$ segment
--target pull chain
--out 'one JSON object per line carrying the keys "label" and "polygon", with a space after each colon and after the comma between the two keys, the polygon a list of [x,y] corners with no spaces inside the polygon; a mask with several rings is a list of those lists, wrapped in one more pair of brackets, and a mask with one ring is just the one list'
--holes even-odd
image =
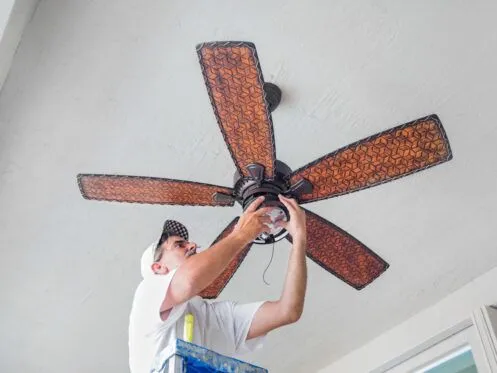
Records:
{"label": "pull chain", "polygon": [[273,259],[274,254],[275,242],[273,242],[272,251],[271,257],[269,262],[263,274],[263,281],[267,286],[271,285],[265,280],[265,275],[271,264]]}

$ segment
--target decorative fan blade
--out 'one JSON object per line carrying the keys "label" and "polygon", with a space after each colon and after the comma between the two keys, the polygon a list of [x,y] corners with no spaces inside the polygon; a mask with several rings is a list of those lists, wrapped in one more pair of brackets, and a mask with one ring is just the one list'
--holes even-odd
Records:
{"label": "decorative fan blade", "polygon": [[233,206],[233,200],[228,199],[214,199],[217,193],[227,196],[232,195],[232,189],[218,186],[187,181],[158,178],[131,176],[109,175],[78,174],[78,181],[80,190],[84,198],[88,199],[123,202],[157,204],[193,205],[216,206]]}
{"label": "decorative fan blade", "polygon": [[324,156],[293,172],[291,176],[291,183],[293,184],[304,178],[311,182],[314,187],[312,193],[302,195],[299,199],[301,203],[311,202],[353,192],[387,182],[425,169],[442,163],[452,159],[451,149],[445,132],[437,115],[431,115],[380,133],[371,137],[364,139]]}
{"label": "decorative fan blade", "polygon": [[[307,243],[307,256],[326,270],[356,289],[359,290],[365,287],[382,274],[389,266],[385,261],[359,241],[340,228],[330,222],[308,210],[304,209],[306,213]],[[291,242],[291,237],[287,234],[287,239]]]}
{"label": "decorative fan blade", "polygon": [[[206,288],[202,291],[200,295],[204,298],[211,299],[216,298],[221,292],[230,280],[248,253],[253,243],[250,243],[233,259],[223,273],[218,277]],[[216,239],[211,246],[213,245],[231,233],[235,226],[239,218],[237,217],[230,223]]]}
{"label": "decorative fan blade", "polygon": [[240,175],[249,176],[246,167],[250,164],[257,163],[265,166],[266,177],[273,177],[275,168],[275,146],[272,120],[265,97],[263,86],[264,82],[255,46],[251,43],[245,42],[213,42],[197,45],[197,51],[207,89],[219,126],[231,155]]}

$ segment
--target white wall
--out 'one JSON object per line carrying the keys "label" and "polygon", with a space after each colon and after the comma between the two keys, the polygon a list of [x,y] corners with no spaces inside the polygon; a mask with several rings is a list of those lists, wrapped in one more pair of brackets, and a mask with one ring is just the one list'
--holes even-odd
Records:
{"label": "white wall", "polygon": [[[497,300],[497,267],[477,278],[432,306],[422,311],[396,327],[384,333],[360,348],[353,351],[331,365],[319,371],[318,373],[360,373],[365,373],[377,368],[404,353],[405,353],[439,333],[470,317],[473,310],[485,304],[494,304]],[[351,330],[352,334],[360,331]]]}
{"label": "white wall", "polygon": [[3,35],[9,18],[15,1],[13,0],[4,0],[0,1],[0,41]]}
{"label": "white wall", "polygon": [[23,31],[33,15],[39,0],[0,0],[0,91],[10,69],[14,56],[22,36]]}

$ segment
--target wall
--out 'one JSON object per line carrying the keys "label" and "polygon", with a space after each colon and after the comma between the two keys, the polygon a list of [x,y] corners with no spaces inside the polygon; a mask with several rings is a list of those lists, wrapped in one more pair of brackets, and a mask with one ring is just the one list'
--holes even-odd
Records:
{"label": "wall", "polygon": [[472,281],[432,306],[422,311],[396,327],[384,333],[360,348],[353,351],[339,360],[318,372],[319,373],[352,373],[356,372],[365,373],[377,368],[422,343],[441,332],[470,317],[473,310],[485,304],[494,304],[497,300],[497,267]]}
{"label": "wall", "polygon": [[0,91],[10,69],[14,56],[22,36],[23,31],[35,12],[38,0],[1,0],[0,3]]}
{"label": "wall", "polygon": [[0,41],[3,35],[9,18],[14,4],[15,0],[2,0],[0,3]]}

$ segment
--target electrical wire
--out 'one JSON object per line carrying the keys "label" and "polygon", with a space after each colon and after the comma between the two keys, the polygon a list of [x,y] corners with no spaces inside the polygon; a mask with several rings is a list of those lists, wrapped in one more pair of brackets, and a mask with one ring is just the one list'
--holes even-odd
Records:
{"label": "electrical wire", "polygon": [[265,279],[265,275],[271,264],[273,259],[274,254],[275,242],[273,241],[272,251],[270,260],[264,272],[262,278],[263,276],[263,281],[267,286],[271,285]]}

